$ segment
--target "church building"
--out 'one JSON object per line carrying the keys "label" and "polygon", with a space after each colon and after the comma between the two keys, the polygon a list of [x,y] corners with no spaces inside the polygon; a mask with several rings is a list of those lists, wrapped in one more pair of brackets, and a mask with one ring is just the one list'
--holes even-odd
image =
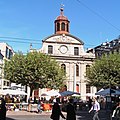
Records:
{"label": "church building", "polygon": [[59,62],[61,67],[63,67],[66,72],[66,79],[65,81],[67,90],[79,92],[81,95],[81,97],[84,101],[86,98],[86,94],[88,93],[92,93],[92,94],[96,92],[96,88],[94,87],[90,87],[90,86],[86,84],[85,79],[86,81],[86,70],[93,62],[95,58],[94,54],[90,53],[86,53],[84,49],[84,42],[79,38],[75,36],[70,33],[70,22],[66,16],[64,16],[64,10],[62,6],[60,10],[60,15],[55,19],[54,23],[54,27],[55,29],[54,34],[51,35],[42,40],[44,41],[41,42],[43,43],[42,48],[37,51],[41,51],[43,53],[51,55],[54,58]]}

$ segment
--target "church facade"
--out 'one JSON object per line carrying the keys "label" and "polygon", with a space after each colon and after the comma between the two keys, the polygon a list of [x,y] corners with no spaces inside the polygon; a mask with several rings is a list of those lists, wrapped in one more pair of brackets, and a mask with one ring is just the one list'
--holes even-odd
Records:
{"label": "church facade", "polygon": [[92,94],[96,92],[96,88],[95,87],[91,87],[85,82],[86,78],[86,70],[93,62],[95,58],[94,54],[90,53],[86,53],[84,49],[84,43],[82,40],[75,36],[71,34],[70,33],[70,22],[66,16],[64,16],[63,9],[62,7],[60,10],[60,14],[56,19],[54,22],[55,31],[54,34],[47,37],[42,41],[43,44],[41,49],[37,50],[43,53],[51,55],[54,58],[59,62],[61,67],[63,67],[66,73],[66,81],[65,79],[66,88],[67,90],[80,92],[81,96],[82,99],[86,99],[86,94],[88,93],[92,93]]}

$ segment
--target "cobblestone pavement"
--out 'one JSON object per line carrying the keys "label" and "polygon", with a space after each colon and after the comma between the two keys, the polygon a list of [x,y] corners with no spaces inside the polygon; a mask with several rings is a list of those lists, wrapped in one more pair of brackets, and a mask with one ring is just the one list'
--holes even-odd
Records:
{"label": "cobblestone pavement", "polygon": [[[93,113],[92,115],[92,113],[88,113],[88,111],[78,111],[77,114],[77,120],[92,120]],[[111,120],[110,115],[110,111],[103,110],[102,109],[99,113],[100,120]]]}
{"label": "cobblestone pavement", "polygon": [[[20,111],[8,111],[7,114],[7,119],[5,120],[51,120],[50,117],[51,112],[43,112],[40,114],[34,112]],[[77,120],[92,120],[92,114],[88,113],[88,111],[78,111],[76,112],[77,116]],[[100,118],[100,120],[111,120],[109,116],[110,116],[110,112],[105,110],[101,110],[99,114]],[[64,112],[63,113],[66,117],[66,113]],[[59,120],[63,120],[62,118]]]}

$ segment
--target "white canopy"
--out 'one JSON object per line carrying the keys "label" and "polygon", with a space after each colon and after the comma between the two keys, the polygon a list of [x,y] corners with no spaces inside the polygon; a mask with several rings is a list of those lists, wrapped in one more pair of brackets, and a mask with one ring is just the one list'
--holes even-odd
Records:
{"label": "white canopy", "polygon": [[87,93],[84,95],[90,97],[94,97],[99,96],[94,94],[95,93]]}
{"label": "white canopy", "polygon": [[96,94],[95,92],[95,95],[99,95],[106,96],[111,94],[112,95],[120,95],[120,91],[113,89],[107,88],[109,89],[104,89],[100,91],[99,90]]}
{"label": "white canopy", "polygon": [[4,89],[6,90],[0,90],[0,94],[3,95],[8,95],[6,94],[13,95],[26,95],[28,94],[23,91],[17,90],[8,89]]}
{"label": "white canopy", "polygon": [[42,96],[61,96],[60,93],[54,90],[50,90],[50,91],[45,92],[40,95]]}
{"label": "white canopy", "polygon": [[76,94],[76,95],[80,95],[80,93],[71,91],[63,91],[65,92],[60,92],[61,96],[70,96]]}

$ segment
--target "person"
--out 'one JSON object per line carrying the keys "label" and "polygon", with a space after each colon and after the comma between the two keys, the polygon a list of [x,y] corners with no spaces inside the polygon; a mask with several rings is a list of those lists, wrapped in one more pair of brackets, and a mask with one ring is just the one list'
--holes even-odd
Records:
{"label": "person", "polygon": [[120,120],[120,101],[113,112],[113,116],[112,114],[113,119],[118,120]]}
{"label": "person", "polygon": [[65,119],[64,115],[62,114],[58,101],[57,103],[57,99],[53,106],[52,110],[52,114],[51,114],[50,118],[54,120],[60,120],[60,116]]}
{"label": "person", "polygon": [[77,102],[78,102],[77,98],[74,98],[73,100],[73,104],[76,111],[77,109]]}
{"label": "person", "polygon": [[41,101],[39,96],[37,108],[38,112],[39,113],[43,112],[41,110]]}
{"label": "person", "polygon": [[92,100],[89,96],[88,99],[88,106],[90,110],[92,106]]}
{"label": "person", "polygon": [[118,102],[114,104],[111,110],[112,116],[111,115],[112,119],[113,120],[115,119],[115,115],[116,109],[118,105]]}
{"label": "person", "polygon": [[31,110],[31,107],[32,99],[31,96],[28,100],[28,112],[32,111]]}
{"label": "person", "polygon": [[97,102],[96,98],[93,99],[93,104],[90,110],[89,109],[89,114],[92,110],[94,112],[93,119],[93,120],[97,120],[95,119],[100,120],[99,117],[100,104]]}
{"label": "person", "polygon": [[0,100],[0,120],[6,120],[6,103],[4,99],[4,98],[1,97]]}
{"label": "person", "polygon": [[32,103],[37,104],[37,101],[35,96],[34,98],[34,102]]}
{"label": "person", "polygon": [[69,99],[69,103],[67,105],[66,109],[67,115],[66,120],[76,120],[76,115],[75,108],[73,104],[73,99]]}

